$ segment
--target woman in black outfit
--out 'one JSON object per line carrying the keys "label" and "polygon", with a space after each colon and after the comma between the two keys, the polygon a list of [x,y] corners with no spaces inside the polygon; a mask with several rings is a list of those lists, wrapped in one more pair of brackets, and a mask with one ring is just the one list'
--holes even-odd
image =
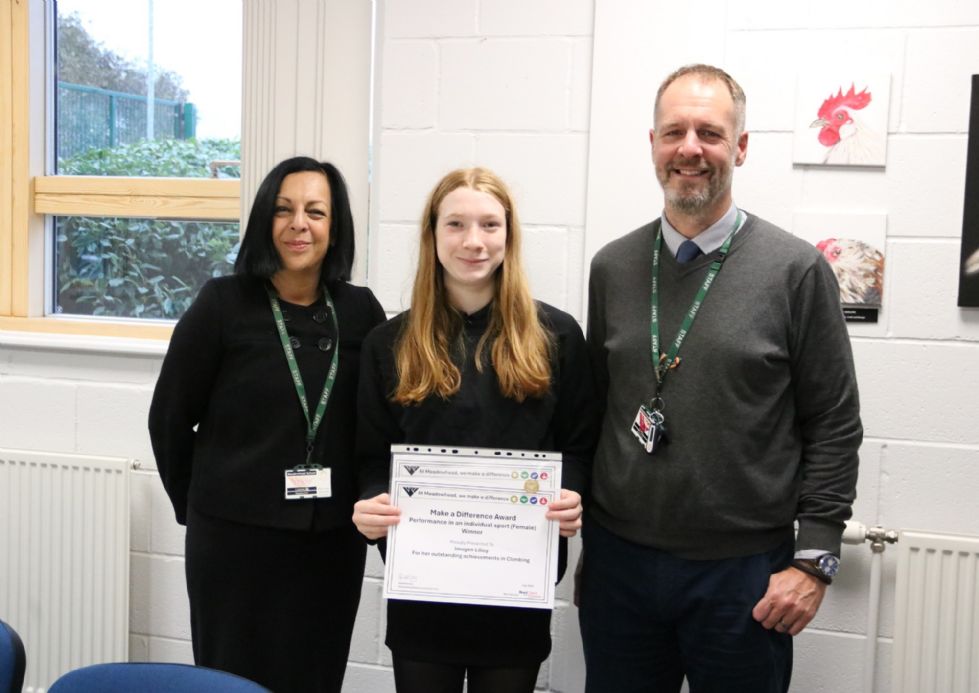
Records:
{"label": "woman in black outfit", "polygon": [[[452,171],[433,189],[423,214],[419,257],[410,310],[374,330],[364,343],[358,404],[358,456],[361,466],[361,499],[355,506],[354,523],[369,540],[383,539],[400,514],[388,497],[390,444],[400,443],[560,451],[563,455],[561,498],[553,502],[546,516],[559,523],[562,537],[573,536],[580,526],[581,506],[597,431],[592,380],[584,339],[577,322],[566,313],[531,298],[520,260],[521,231],[509,191],[501,180],[486,169]],[[391,599],[388,603],[386,644],[391,648],[398,693],[459,693],[468,677],[468,693],[526,693],[534,689],[539,667],[550,651],[550,610],[451,604]],[[560,574],[566,562],[566,539],[561,539]]]}
{"label": "woman in black outfit", "polygon": [[159,470],[179,523],[186,524],[186,566],[195,662],[250,678],[280,693],[340,692],[361,589],[366,547],[350,520],[350,508],[356,498],[354,462],[355,402],[361,344],[368,331],[384,320],[384,312],[370,290],[348,284],[354,253],[353,225],[345,183],[335,166],[300,156],[277,164],[259,187],[232,275],[209,280],[176,326],[154,394],[149,417],[150,435]]}

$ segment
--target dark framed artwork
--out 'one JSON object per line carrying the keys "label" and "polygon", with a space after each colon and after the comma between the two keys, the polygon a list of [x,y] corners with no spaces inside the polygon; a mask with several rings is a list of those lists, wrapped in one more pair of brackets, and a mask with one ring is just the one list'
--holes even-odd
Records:
{"label": "dark framed artwork", "polygon": [[979,75],[972,75],[971,109],[969,126],[967,163],[960,268],[958,307],[979,307]]}

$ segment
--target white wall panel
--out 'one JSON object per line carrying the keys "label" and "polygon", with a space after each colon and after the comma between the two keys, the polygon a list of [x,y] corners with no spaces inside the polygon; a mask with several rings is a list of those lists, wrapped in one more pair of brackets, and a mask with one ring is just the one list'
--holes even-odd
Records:
{"label": "white wall panel", "polygon": [[968,126],[970,89],[971,81],[968,76],[979,72],[979,27],[970,27],[909,33],[907,46],[905,87],[913,97],[906,99],[902,106],[902,131],[920,133],[966,132]]}
{"label": "white wall panel", "polygon": [[975,511],[975,492],[979,487],[979,446],[933,445],[914,442],[889,444],[887,454],[881,465],[880,520],[888,527],[922,530],[954,534],[979,535],[979,515]]}
{"label": "white wall panel", "polygon": [[382,134],[380,142],[381,155],[384,162],[383,168],[376,173],[377,187],[373,193],[380,196],[379,223],[397,222],[418,223],[428,194],[442,176],[454,168],[473,165],[475,135],[467,134],[434,132],[430,133],[417,133],[389,130]]}
{"label": "white wall panel", "polygon": [[957,293],[957,271],[960,255],[960,242],[956,239],[917,239],[897,239],[889,244],[885,280],[890,290],[888,300],[891,306],[890,335],[894,337],[936,340],[962,339],[979,343],[979,317],[976,313],[959,309],[947,298]]}
{"label": "white wall panel", "polygon": [[147,430],[147,424],[152,388],[144,386],[119,386],[89,383],[77,385],[77,427],[76,450],[81,453],[117,456],[132,458],[155,468]]}
{"label": "white wall panel", "polygon": [[574,36],[590,36],[592,32],[593,10],[593,0],[536,0],[529,2],[522,0],[483,0],[479,6],[479,27],[481,35],[490,36],[551,36],[555,35]]}
{"label": "white wall panel", "polygon": [[844,8],[824,8],[802,7],[774,0],[752,0],[738,4],[737,11],[730,14],[731,27],[752,29],[756,31],[771,30],[786,30],[815,27],[834,29],[846,29],[854,27],[895,27],[899,28],[938,27],[953,25],[979,25],[979,6],[967,0],[940,0],[923,4],[917,0],[866,0],[848,5]]}
{"label": "white wall panel", "polygon": [[478,4],[477,0],[383,0],[386,7],[384,39],[423,37],[461,37],[477,35],[477,24]]}
{"label": "white wall panel", "polygon": [[404,128],[421,129],[436,127],[438,102],[438,46],[432,41],[390,41],[384,47],[385,68],[382,80],[382,102],[386,106],[379,114],[384,128]]}
{"label": "white wall panel", "polygon": [[587,135],[580,133],[556,134],[547,133],[527,134],[503,134],[493,133],[477,135],[475,161],[495,171],[507,182],[515,196],[520,219],[524,224],[584,225],[586,199],[583,191],[586,183]]}
{"label": "white wall panel", "polygon": [[73,382],[37,380],[24,376],[10,377],[0,376],[0,443],[3,447],[54,452],[71,452],[75,450],[77,435],[75,424],[75,401],[77,389]]}
{"label": "white wall panel", "polygon": [[187,599],[183,558],[134,553],[131,561],[130,628],[132,633],[190,641],[189,605]]}
{"label": "white wall panel", "polygon": [[556,39],[482,39],[443,43],[440,50],[439,119],[440,127],[447,130],[550,130],[567,128],[569,104],[568,80],[573,46],[568,40]]}
{"label": "white wall panel", "polygon": [[889,213],[888,236],[931,237],[961,237],[965,181],[966,137],[962,135],[934,135],[930,136],[892,135],[888,144],[888,166],[885,173],[888,183],[882,200]]}
{"label": "white wall panel", "polygon": [[[854,344],[854,353],[860,378],[862,413],[866,435],[900,441],[940,442],[979,445],[979,428],[976,424],[975,392],[979,391],[979,372],[976,346],[968,344],[862,340]],[[957,493],[972,495],[974,490],[959,486]]]}

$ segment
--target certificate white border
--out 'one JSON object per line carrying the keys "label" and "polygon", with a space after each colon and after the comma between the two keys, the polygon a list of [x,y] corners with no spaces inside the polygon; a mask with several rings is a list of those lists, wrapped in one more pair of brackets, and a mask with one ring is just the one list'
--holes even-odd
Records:
{"label": "certificate white border", "polygon": [[[393,505],[397,505],[404,487],[418,485],[420,481],[405,469],[414,465],[405,464],[415,462],[432,467],[456,465],[468,458],[487,468],[513,470],[514,464],[549,472],[547,488],[535,491],[519,490],[552,502],[560,497],[562,456],[560,452],[483,448],[468,448],[451,446],[399,444],[391,446],[391,481],[390,492]],[[544,574],[540,594],[517,597],[479,593],[475,591],[396,587],[394,578],[397,549],[397,526],[389,532],[386,556],[383,596],[389,598],[446,603],[509,606],[552,609],[556,584],[559,529],[556,522],[552,524],[544,562]],[[473,479],[429,478],[423,482],[426,488],[438,490],[511,494],[517,491],[509,479],[497,483],[491,479],[482,483]]]}

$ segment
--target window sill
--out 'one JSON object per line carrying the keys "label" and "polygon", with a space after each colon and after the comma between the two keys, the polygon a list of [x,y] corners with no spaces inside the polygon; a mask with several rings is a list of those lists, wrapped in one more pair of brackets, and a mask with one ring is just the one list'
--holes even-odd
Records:
{"label": "window sill", "polygon": [[106,353],[153,356],[163,356],[166,352],[173,327],[173,323],[155,322],[147,324],[120,321],[71,319],[55,317],[39,318],[0,317],[0,347],[30,348],[61,351]]}

